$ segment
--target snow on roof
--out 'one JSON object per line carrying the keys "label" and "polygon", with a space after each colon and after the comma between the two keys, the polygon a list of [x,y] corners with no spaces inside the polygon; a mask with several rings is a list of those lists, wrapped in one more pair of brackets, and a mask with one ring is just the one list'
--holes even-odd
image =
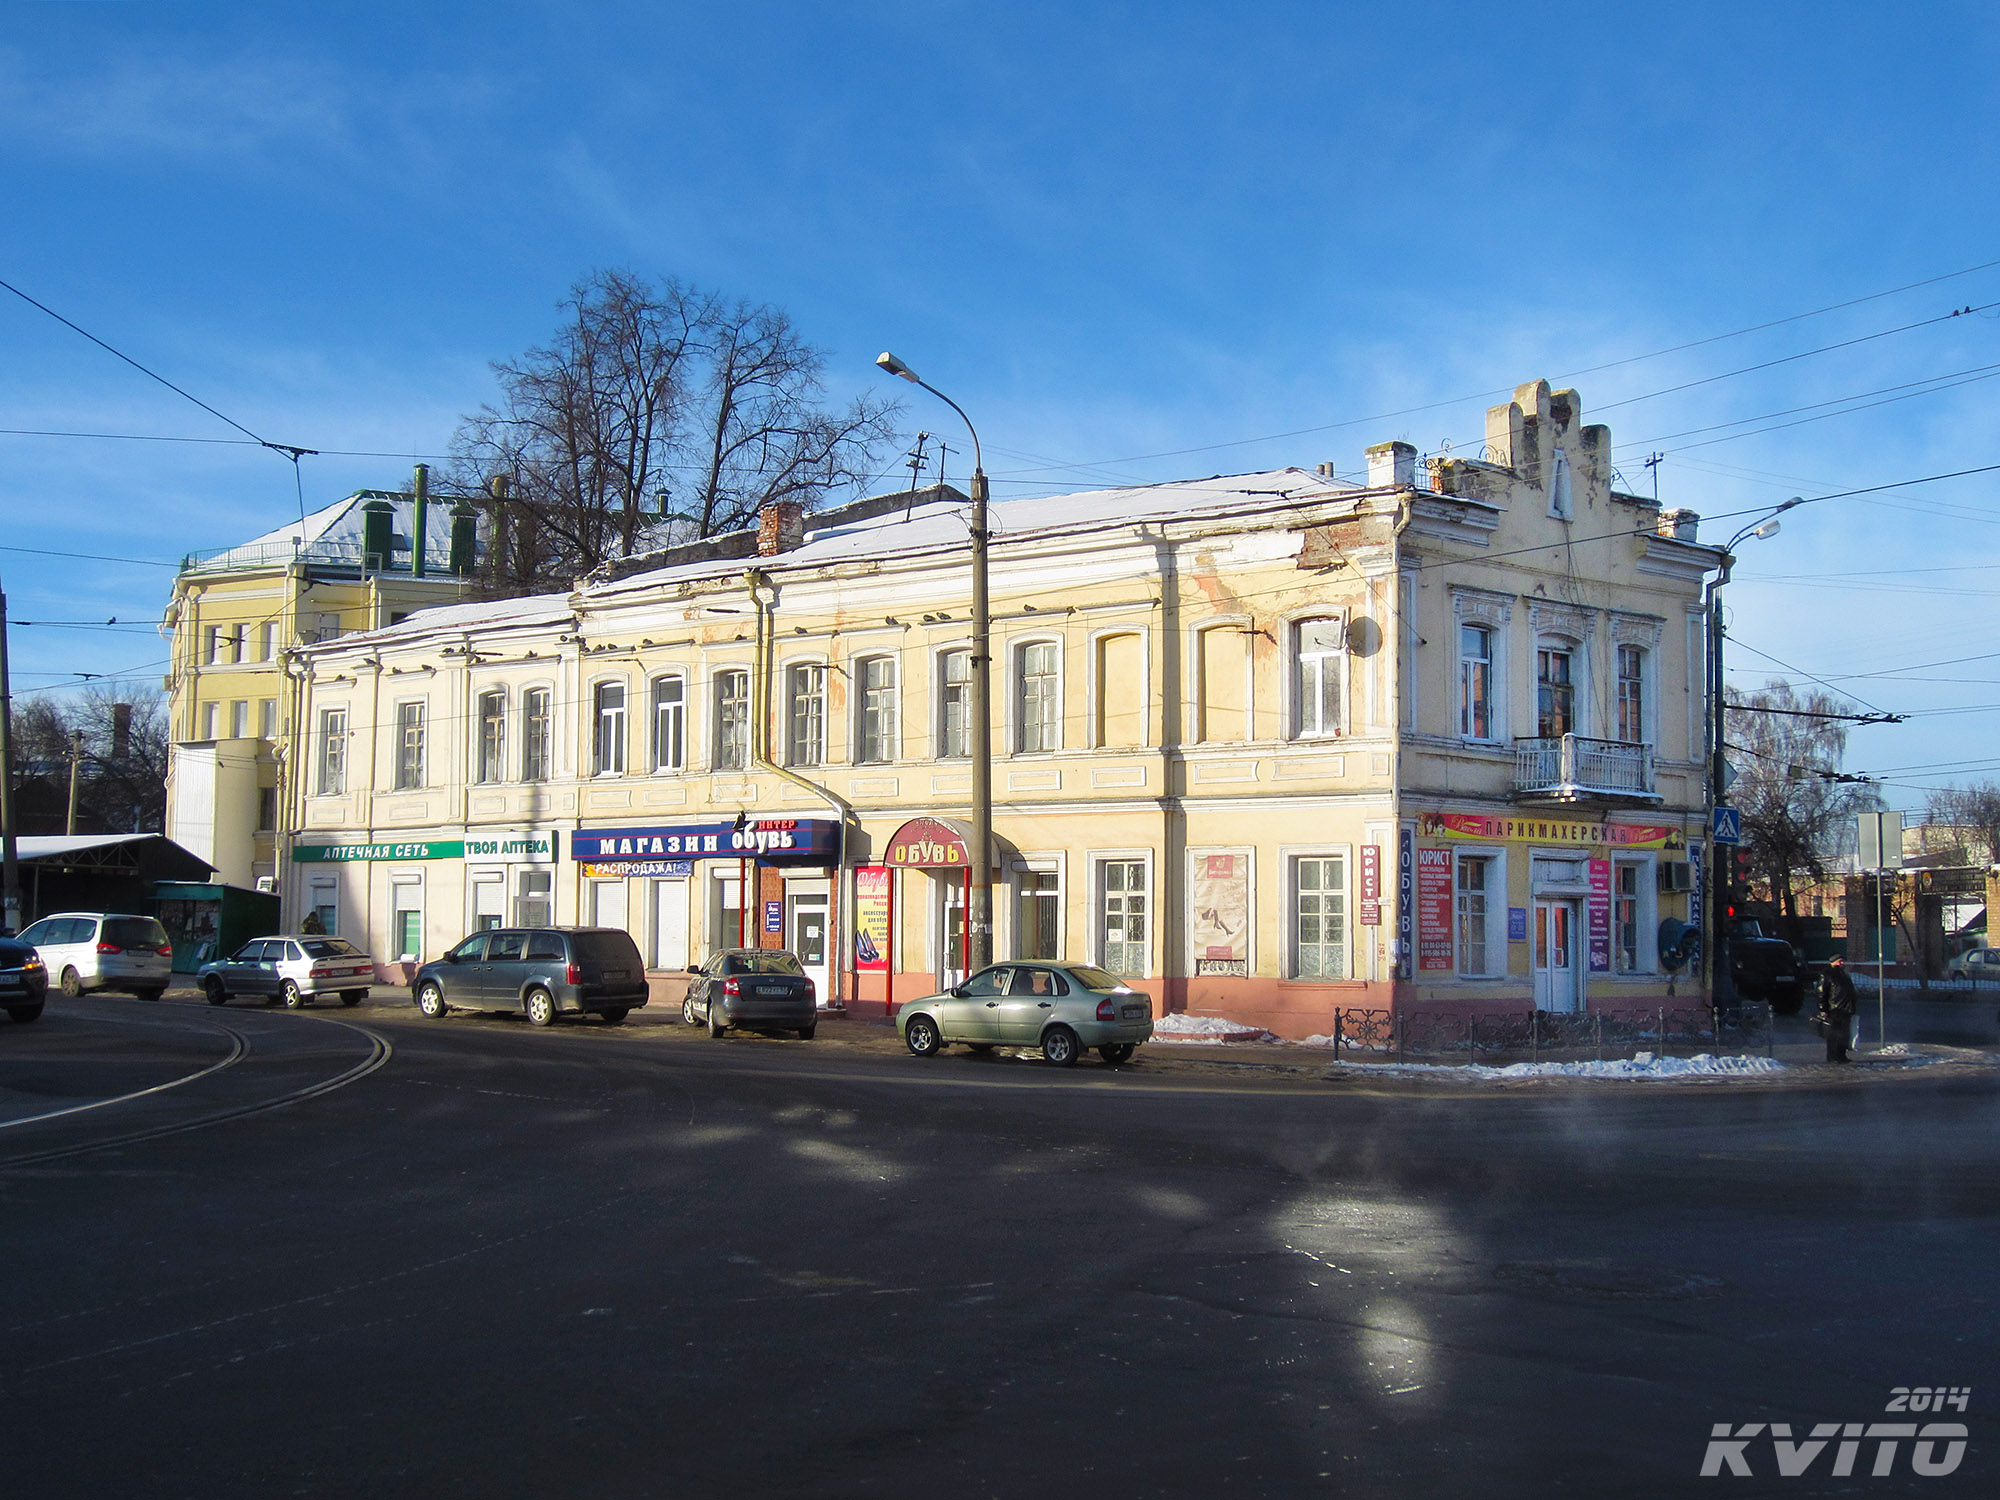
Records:
{"label": "snow on roof", "polygon": [[568,624],[574,619],[569,593],[563,592],[445,605],[412,612],[401,621],[370,631],[345,634],[314,649],[322,651],[365,643],[388,642],[445,631],[484,627],[500,627]]}
{"label": "snow on roof", "polygon": [[[1107,525],[1127,525],[1186,518],[1192,514],[1321,499],[1358,491],[1360,487],[1295,468],[992,502],[988,512],[991,535],[1000,544],[1038,532],[1052,534]],[[764,567],[807,567],[963,546],[967,539],[966,506],[946,500],[839,524],[837,509],[826,514],[835,523],[814,528],[808,515],[805,544],[777,556],[756,561]],[[631,573],[614,583],[595,585],[590,592],[612,593],[655,587],[670,579],[731,575],[742,571],[744,559],[715,559]]]}
{"label": "snow on roof", "polygon": [[[405,570],[414,526],[415,498],[401,492],[362,490],[287,524],[229,548],[191,558],[188,571],[212,571],[283,566],[294,561],[360,568],[362,561],[363,505],[372,500],[386,501],[393,507],[392,528],[397,537],[398,560]],[[450,497],[433,496],[428,508],[424,553],[427,568],[445,576],[450,560]]]}

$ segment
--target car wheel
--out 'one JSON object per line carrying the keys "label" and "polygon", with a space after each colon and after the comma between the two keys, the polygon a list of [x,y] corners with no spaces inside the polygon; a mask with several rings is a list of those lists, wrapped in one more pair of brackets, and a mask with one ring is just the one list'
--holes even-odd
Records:
{"label": "car wheel", "polygon": [[817,1024],[815,1020],[813,1024],[798,1028],[797,1035],[800,1040],[811,1040],[815,1037]]}
{"label": "car wheel", "polygon": [[160,1000],[164,992],[162,987],[149,987],[133,991],[138,1000],[149,1002],[156,1002]]}
{"label": "car wheel", "polygon": [[287,1009],[296,1010],[303,1009],[307,1002],[307,997],[295,982],[288,979],[282,982],[279,993],[280,998]]}
{"label": "car wheel", "polygon": [[919,1015],[909,1019],[905,1026],[904,1035],[906,1045],[912,1054],[918,1057],[932,1057],[943,1051],[944,1042],[940,1031],[934,1020],[926,1015]]}
{"label": "car wheel", "polygon": [[995,1043],[974,1042],[966,1044],[971,1052],[978,1054],[988,1054],[994,1051]]}
{"label": "car wheel", "polygon": [[226,987],[218,976],[210,976],[204,983],[204,995],[210,1005],[220,1006],[225,1004],[228,998]]}
{"label": "car wheel", "polygon": [[1044,1032],[1042,1039],[1042,1049],[1045,1059],[1054,1066],[1065,1067],[1073,1065],[1077,1059],[1080,1049],[1077,1035],[1065,1025],[1054,1025]]}
{"label": "car wheel", "polygon": [[1135,1044],[1127,1043],[1105,1045],[1098,1049],[1101,1057],[1107,1063],[1116,1065],[1127,1062],[1132,1056],[1135,1050]]}
{"label": "car wheel", "polygon": [[447,1016],[450,1008],[443,995],[440,987],[435,983],[426,983],[419,988],[416,997],[417,1008],[426,1018],[437,1019]]}
{"label": "car wheel", "polygon": [[711,1038],[720,1038],[727,1028],[727,1023],[720,1008],[711,1000],[706,1008],[706,1020],[708,1033]]}
{"label": "car wheel", "polygon": [[14,1022],[25,1024],[35,1022],[41,1015],[45,1006],[40,1002],[31,1004],[17,1005],[8,1007],[8,1014]]}
{"label": "car wheel", "polygon": [[599,1013],[605,1023],[611,1025],[619,1025],[625,1021],[629,1012],[627,1008],[609,1008]]}
{"label": "car wheel", "polygon": [[552,1026],[556,1018],[556,1005],[550,991],[538,988],[530,991],[526,997],[525,1008],[528,1021],[536,1027]]}
{"label": "car wheel", "polygon": [[60,978],[60,988],[65,997],[71,999],[80,998],[84,992],[80,975],[74,967],[66,967]]}
{"label": "car wheel", "polygon": [[692,995],[690,994],[684,997],[682,1012],[683,1023],[691,1027],[701,1023],[695,1012]]}
{"label": "car wheel", "polygon": [[343,1006],[352,1007],[362,1002],[367,996],[367,990],[349,990],[341,992],[340,997]]}

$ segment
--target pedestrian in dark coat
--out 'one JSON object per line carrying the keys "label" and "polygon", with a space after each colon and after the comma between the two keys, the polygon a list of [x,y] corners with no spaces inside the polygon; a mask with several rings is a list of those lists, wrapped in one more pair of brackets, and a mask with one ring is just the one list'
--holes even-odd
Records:
{"label": "pedestrian in dark coat", "polygon": [[1835,956],[1819,982],[1818,1025],[1826,1041],[1827,1061],[1831,1063],[1849,1062],[1848,1047],[1850,1032],[1857,1007],[1856,989],[1843,957]]}

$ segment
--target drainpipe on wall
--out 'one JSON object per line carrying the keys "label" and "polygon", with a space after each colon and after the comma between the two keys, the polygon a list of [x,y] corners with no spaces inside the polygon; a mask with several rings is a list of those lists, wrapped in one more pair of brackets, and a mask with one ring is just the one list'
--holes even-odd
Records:
{"label": "drainpipe on wall", "polygon": [[[828,940],[833,949],[829,967],[835,979],[836,1001],[843,1010],[850,983],[858,994],[858,976],[848,935],[850,929],[849,828],[855,817],[853,806],[835,793],[777,763],[770,754],[770,693],[774,647],[775,589],[765,572],[752,568],[744,574],[747,589],[757,613],[756,638],[753,659],[753,700],[755,707],[751,738],[751,760],[755,765],[819,797],[835,810],[839,819],[839,839],[831,929]],[[746,912],[750,906],[747,894],[740,899]]]}

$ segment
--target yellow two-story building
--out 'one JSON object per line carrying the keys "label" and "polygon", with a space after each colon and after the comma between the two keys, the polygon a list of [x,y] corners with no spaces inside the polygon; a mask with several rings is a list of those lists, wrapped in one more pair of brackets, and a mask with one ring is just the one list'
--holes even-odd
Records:
{"label": "yellow two-story building", "polygon": [[1689,854],[1706,828],[1700,773],[1703,679],[1691,623],[1714,552],[1692,540],[1692,521],[1611,489],[1608,433],[1581,425],[1577,396],[1533,383],[1491,414],[1486,460],[1420,463],[1402,443],[1371,449],[1366,484],[1296,469],[1001,503],[992,508],[993,723],[972,722],[967,506],[952,490],[881,498],[811,517],[773,506],[760,529],[625,561],[560,594],[439,609],[302,650],[301,764],[285,899],[396,962],[413,965],[481,926],[577,921],[626,927],[662,977],[726,944],[791,946],[830,998],[878,1015],[964,972],[971,737],[988,734],[994,758],[995,956],[1081,958],[1144,981],[1167,1008],[1225,1017],[1295,1037],[1327,1032],[1338,1008],[1608,1009],[1657,1003],[1676,977],[1661,971],[1658,924],[1689,915]]}

